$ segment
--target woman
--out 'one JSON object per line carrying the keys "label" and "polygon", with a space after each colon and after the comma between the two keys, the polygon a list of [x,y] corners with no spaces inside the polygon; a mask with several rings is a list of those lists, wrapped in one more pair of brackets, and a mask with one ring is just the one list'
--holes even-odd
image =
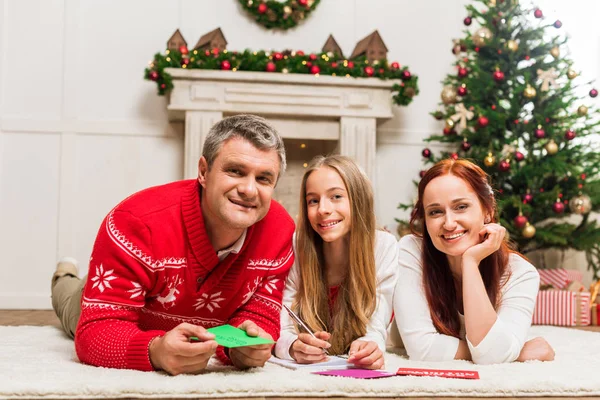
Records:
{"label": "woman", "polygon": [[[394,296],[394,308],[397,325],[405,348],[411,359],[437,361],[457,359],[470,360],[479,364],[490,364],[532,359],[553,360],[554,352],[544,339],[538,338],[525,343],[531,321],[539,286],[539,277],[535,268],[519,254],[509,249],[505,240],[506,231],[497,221],[495,197],[484,171],[468,160],[442,160],[428,170],[419,184],[417,202],[411,218],[411,228],[414,234],[403,237],[399,243],[400,273]],[[416,233],[420,225],[423,233]]]}
{"label": "woman", "polygon": [[303,330],[300,334],[285,309],[281,315],[281,336],[276,345],[276,356],[304,364],[325,361],[328,354],[335,355],[349,354],[348,362],[363,368],[378,369],[383,367],[386,335],[392,316],[392,298],[397,272],[397,241],[391,234],[376,230],[372,189],[366,176],[350,158],[337,155],[315,158],[308,167],[302,180],[299,219],[294,240],[296,261],[289,274],[284,293],[283,303],[291,308],[314,333],[315,337]]}

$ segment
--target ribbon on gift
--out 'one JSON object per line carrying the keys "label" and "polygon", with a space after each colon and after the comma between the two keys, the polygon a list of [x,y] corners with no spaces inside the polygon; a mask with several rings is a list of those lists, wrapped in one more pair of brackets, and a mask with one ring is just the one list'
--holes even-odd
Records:
{"label": "ribbon on gift", "polygon": [[461,129],[467,129],[467,120],[471,120],[475,113],[466,109],[463,103],[458,103],[455,107],[456,113],[450,117],[454,122],[459,121],[459,125]]}
{"label": "ribbon on gift", "polygon": [[544,91],[548,91],[550,86],[554,88],[557,87],[556,79],[559,75],[554,67],[549,69],[550,70],[544,71],[538,68],[537,73],[539,77],[542,81],[541,90]]}

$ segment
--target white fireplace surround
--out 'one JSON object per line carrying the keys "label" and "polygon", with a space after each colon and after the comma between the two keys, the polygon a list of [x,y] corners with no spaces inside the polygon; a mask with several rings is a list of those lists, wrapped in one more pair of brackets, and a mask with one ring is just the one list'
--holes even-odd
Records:
{"label": "white fireplace surround", "polygon": [[197,177],[197,163],[200,157],[205,137],[212,125],[225,116],[243,113],[257,114],[268,118],[284,138],[305,139],[338,140],[338,153],[351,157],[360,164],[375,185],[376,124],[392,117],[391,87],[399,81],[359,78],[258,72],[170,69],[165,71],[172,76],[174,87],[170,95],[168,109],[170,121],[185,121],[184,178]]}

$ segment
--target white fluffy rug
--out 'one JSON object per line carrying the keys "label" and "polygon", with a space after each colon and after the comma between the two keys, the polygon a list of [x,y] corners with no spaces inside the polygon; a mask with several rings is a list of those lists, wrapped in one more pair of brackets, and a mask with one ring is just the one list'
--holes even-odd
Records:
{"label": "white fluffy rug", "polygon": [[0,398],[191,398],[269,396],[310,397],[374,397],[429,396],[489,397],[522,396],[600,396],[600,333],[553,327],[532,327],[531,336],[545,336],[556,350],[556,360],[552,362],[534,362],[487,366],[478,366],[462,361],[439,363],[412,362],[393,354],[387,355],[386,370],[394,371],[399,367],[459,369],[477,369],[481,380],[466,380],[425,377],[395,377],[371,380],[318,376],[302,370],[291,370],[272,364],[265,367],[243,372],[212,366],[213,371],[202,375],[170,377],[162,373],[96,368],[80,364],[75,356],[73,343],[54,327],[9,327],[1,326],[0,331]]}

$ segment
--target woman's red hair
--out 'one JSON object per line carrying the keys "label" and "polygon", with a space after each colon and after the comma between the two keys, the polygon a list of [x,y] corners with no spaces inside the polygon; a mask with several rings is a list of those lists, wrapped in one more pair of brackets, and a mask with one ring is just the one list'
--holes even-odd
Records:
{"label": "woman's red hair", "polygon": [[[426,227],[423,200],[424,191],[429,182],[440,176],[451,174],[463,180],[476,194],[485,213],[491,217],[491,222],[497,222],[496,202],[486,174],[482,169],[472,162],[461,159],[457,160],[447,159],[437,163],[425,173],[418,187],[418,199],[411,216],[410,226],[413,233],[423,238],[422,256],[424,289],[433,322],[438,332],[442,334],[458,337],[461,325],[458,313],[459,308],[454,280],[451,272],[446,254],[438,250],[433,243]],[[492,305],[497,308],[500,294],[501,280],[506,272],[510,250],[505,240],[499,249],[480,262],[479,269],[488,295]]]}

